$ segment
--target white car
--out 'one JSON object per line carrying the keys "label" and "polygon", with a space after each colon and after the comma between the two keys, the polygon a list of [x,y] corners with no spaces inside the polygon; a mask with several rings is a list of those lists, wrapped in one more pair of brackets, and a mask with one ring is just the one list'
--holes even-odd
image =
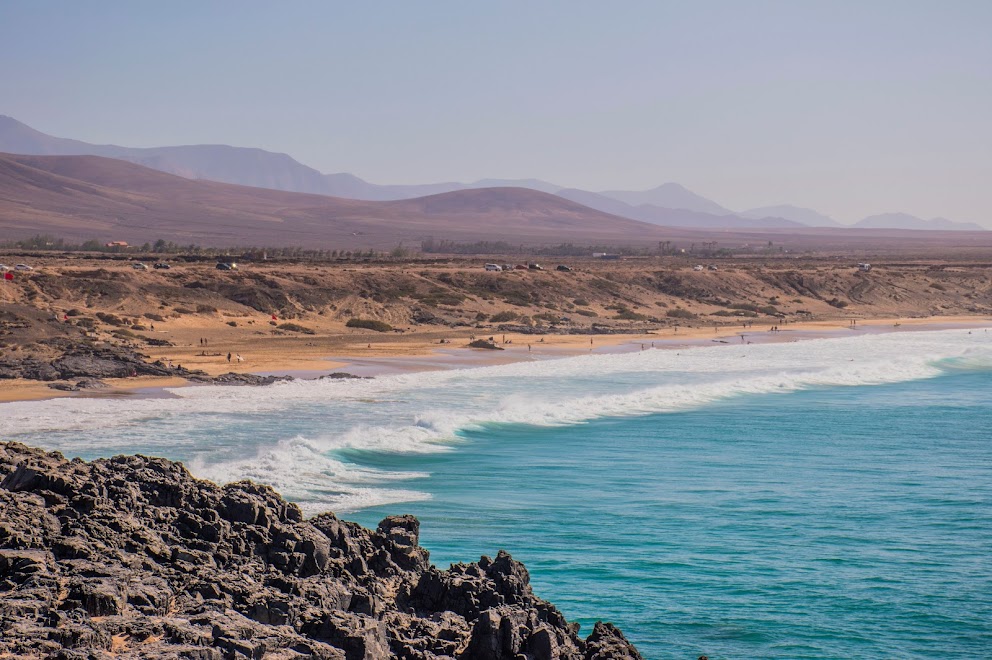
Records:
{"label": "white car", "polygon": [[139,262],[132,265],[132,268],[136,270],[148,270],[148,268],[146,264],[142,263]]}
{"label": "white car", "polygon": [[35,270],[31,266],[24,264],[18,264],[15,266],[15,270],[20,271],[30,271]]}
{"label": "white car", "polygon": [[11,270],[12,269],[8,266],[4,264],[0,264],[0,272],[3,272]]}

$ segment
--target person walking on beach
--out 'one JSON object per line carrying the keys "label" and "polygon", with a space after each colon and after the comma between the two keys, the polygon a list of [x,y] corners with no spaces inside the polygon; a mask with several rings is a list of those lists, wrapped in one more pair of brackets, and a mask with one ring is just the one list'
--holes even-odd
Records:
{"label": "person walking on beach", "polygon": [[230,364],[232,358],[232,354],[229,352],[227,355],[227,360]]}
{"label": "person walking on beach", "polygon": [[244,361],[244,359],[240,354],[236,354],[236,359],[238,363],[240,363]]}

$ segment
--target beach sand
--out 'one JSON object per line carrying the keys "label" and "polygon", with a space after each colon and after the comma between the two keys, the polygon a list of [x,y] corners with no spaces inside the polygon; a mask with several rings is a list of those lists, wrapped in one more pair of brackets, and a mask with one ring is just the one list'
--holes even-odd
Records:
{"label": "beach sand", "polygon": [[[992,327],[992,316],[948,316],[921,318],[839,320],[803,322],[756,322],[752,325],[660,329],[650,333],[579,335],[474,334],[481,331],[468,329],[408,333],[400,335],[364,332],[317,336],[271,336],[194,318],[168,323],[168,331],[161,333],[178,345],[171,347],[150,347],[145,351],[153,358],[216,375],[231,372],[308,378],[339,371],[365,376],[434,369],[484,366],[533,359],[548,359],[593,353],[616,353],[648,349],[750,342],[754,343],[781,342],[879,332]],[[148,396],[164,388],[193,385],[184,379],[176,377],[107,378],[108,389],[67,392],[50,389],[46,383],[20,379],[0,380],[0,402],[33,400],[75,396]],[[472,335],[488,339],[492,335],[503,351],[467,348]],[[200,338],[207,338],[206,346],[199,343]],[[227,352],[233,353],[231,362],[227,361]]]}

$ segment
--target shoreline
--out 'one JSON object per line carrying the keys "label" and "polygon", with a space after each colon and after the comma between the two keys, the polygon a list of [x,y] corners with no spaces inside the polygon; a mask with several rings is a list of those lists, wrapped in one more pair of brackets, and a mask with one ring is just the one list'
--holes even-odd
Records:
{"label": "shoreline", "polygon": [[[653,348],[666,349],[736,343],[781,343],[842,336],[850,332],[873,334],[906,331],[930,331],[992,327],[992,316],[957,316],[857,319],[855,324],[845,324],[842,319],[783,323],[778,332],[769,331],[776,324],[766,322],[754,328],[730,327],[665,328],[643,333],[606,334],[538,335],[505,334],[493,335],[503,350],[468,349],[468,337],[458,337],[444,344],[435,343],[432,338],[412,336],[405,341],[370,344],[368,349],[352,344],[350,352],[319,356],[308,351],[301,355],[292,351],[273,350],[260,360],[235,364],[219,361],[207,363],[186,359],[189,366],[215,376],[228,372],[309,379],[341,370],[362,377],[436,370],[481,367],[531,360],[557,359],[581,355],[625,353]],[[108,389],[67,392],[51,389],[47,382],[21,379],[0,380],[0,404],[71,397],[94,398],[160,397],[166,389],[201,385],[178,376],[140,376],[135,378],[107,379]],[[153,354],[151,359],[163,359]]]}

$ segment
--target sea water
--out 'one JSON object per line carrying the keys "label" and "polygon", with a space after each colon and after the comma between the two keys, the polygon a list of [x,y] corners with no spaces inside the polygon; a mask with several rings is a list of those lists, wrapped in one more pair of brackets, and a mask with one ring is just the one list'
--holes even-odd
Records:
{"label": "sea water", "polygon": [[596,619],[612,620],[649,658],[922,658],[989,657],[992,645],[992,334],[980,329],[859,336],[768,345],[726,345],[587,356],[349,381],[296,382],[264,388],[177,388],[171,398],[120,400],[79,398],[0,405],[2,436],[88,458],[124,452],[148,453],[186,461],[195,474],[219,481],[250,478],[271,484],[312,513],[329,509],[370,526],[387,514],[412,512],[422,518],[422,543],[441,566],[506,549],[530,568],[534,590],[588,630]]}

